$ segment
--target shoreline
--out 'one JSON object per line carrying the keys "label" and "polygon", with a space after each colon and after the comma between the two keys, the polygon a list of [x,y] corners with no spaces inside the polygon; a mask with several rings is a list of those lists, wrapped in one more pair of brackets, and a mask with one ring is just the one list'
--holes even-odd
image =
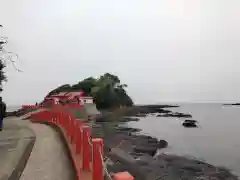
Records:
{"label": "shoreline", "polygon": [[[139,121],[138,117],[145,117],[149,114],[159,113],[156,117],[169,117],[188,118],[192,118],[191,114],[186,114],[179,112],[175,112],[161,108],[156,105],[152,106],[140,106],[129,108],[132,110],[126,109],[123,117],[119,118],[117,114],[117,117],[109,115],[105,112],[101,118],[98,118],[96,122],[91,122],[92,126],[93,137],[100,137],[104,139],[105,147],[105,154],[109,159],[107,166],[110,172],[124,171],[126,170],[135,176],[136,180],[148,180],[152,179],[175,180],[179,180],[179,177],[188,180],[206,179],[227,180],[236,180],[239,178],[226,168],[214,166],[203,161],[182,156],[171,154],[162,153],[156,154],[161,149],[167,147],[168,142],[154,137],[141,134],[142,129],[132,128],[126,125],[127,122],[132,121]],[[110,120],[110,117],[115,119]]]}
{"label": "shoreline", "polygon": [[100,137],[104,139],[104,152],[108,159],[109,158],[107,165],[108,170],[113,173],[115,172],[128,170],[137,180],[144,180],[157,179],[161,177],[164,180],[177,180],[181,177],[189,180],[202,178],[209,179],[209,177],[218,179],[231,180],[238,180],[237,176],[231,173],[231,171],[225,168],[219,167],[214,166],[202,161],[172,154],[160,153],[158,155],[157,150],[167,147],[167,142],[163,140],[160,140],[154,137],[141,134],[141,129],[133,128],[124,125],[124,123],[110,125],[109,122],[97,122],[92,125],[92,137]]}
{"label": "shoreline", "polygon": [[[112,112],[104,112],[101,117],[97,117],[97,121],[90,121],[88,122],[92,130],[92,137],[100,137],[104,139],[104,154],[108,159],[106,165],[110,172],[129,171],[134,176],[136,180],[153,180],[157,179],[170,180],[178,180],[180,176],[183,179],[191,180],[215,178],[217,180],[223,179],[226,180],[237,180],[238,178],[227,169],[214,166],[202,161],[181,156],[166,154],[165,153],[157,154],[158,150],[166,147],[168,143],[164,140],[160,140],[154,137],[141,134],[142,129],[132,128],[127,126],[126,123],[130,121],[139,121],[138,117],[133,116],[139,113],[140,117],[144,117],[148,114],[155,113],[164,113],[170,117],[174,112],[162,108],[163,105],[151,105],[149,106],[135,106],[128,109],[121,109],[125,111],[114,116]],[[19,110],[16,112],[12,112],[12,114],[20,116],[28,112]],[[184,114],[176,112],[176,116],[180,114],[181,118],[185,118]],[[115,119],[110,119],[111,118],[117,118]]]}
{"label": "shoreline", "polygon": [[240,106],[240,103],[236,103],[230,104],[232,103],[228,104],[223,104],[223,106]]}

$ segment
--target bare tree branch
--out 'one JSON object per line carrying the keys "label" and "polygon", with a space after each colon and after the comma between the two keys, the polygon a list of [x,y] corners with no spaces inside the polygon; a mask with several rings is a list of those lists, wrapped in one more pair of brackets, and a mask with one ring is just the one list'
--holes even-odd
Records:
{"label": "bare tree branch", "polygon": [[16,71],[20,72],[24,72],[18,68],[17,67],[15,63],[16,63],[15,59],[14,61],[13,58],[15,55],[16,59],[20,59],[19,58],[18,54],[17,54],[13,52],[10,52],[6,51],[3,47],[0,52],[1,53],[2,51],[2,55],[3,54],[1,59],[3,60],[5,64],[9,63],[6,61],[9,61],[12,65]]}

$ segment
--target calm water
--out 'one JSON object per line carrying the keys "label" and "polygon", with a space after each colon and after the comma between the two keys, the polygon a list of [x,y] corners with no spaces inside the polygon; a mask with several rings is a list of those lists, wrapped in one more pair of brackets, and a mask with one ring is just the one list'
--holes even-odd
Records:
{"label": "calm water", "polygon": [[130,125],[136,127],[143,129],[143,133],[158,137],[160,139],[166,139],[169,143],[169,147],[162,151],[188,156],[193,156],[214,165],[224,166],[232,170],[236,174],[240,176],[240,107],[225,106],[225,107],[220,104],[185,104],[178,108],[170,108],[172,111],[183,112],[192,114],[193,118],[199,122],[201,128],[184,128],[181,124],[183,119],[159,117],[151,117],[143,118],[138,122],[131,122]]}
{"label": "calm water", "polygon": [[17,105],[13,106],[7,106],[7,111],[10,112],[15,111],[21,108],[21,106],[20,105]]}

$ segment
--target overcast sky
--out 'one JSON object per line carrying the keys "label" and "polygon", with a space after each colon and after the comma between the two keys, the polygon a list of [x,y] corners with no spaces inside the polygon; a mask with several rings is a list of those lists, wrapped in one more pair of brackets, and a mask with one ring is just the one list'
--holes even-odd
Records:
{"label": "overcast sky", "polygon": [[59,85],[67,83],[71,84],[90,76],[97,76],[106,72],[114,73],[119,76],[121,80],[129,86],[127,90],[136,103],[151,103],[171,101],[183,102],[188,101],[240,101],[240,1],[234,0],[116,0],[0,0],[0,22],[4,27],[1,34],[9,38],[8,50],[18,53],[20,58],[17,64],[24,72],[18,74],[10,64],[6,69],[8,81],[4,86],[3,98],[9,104],[33,103],[41,99],[52,89]]}

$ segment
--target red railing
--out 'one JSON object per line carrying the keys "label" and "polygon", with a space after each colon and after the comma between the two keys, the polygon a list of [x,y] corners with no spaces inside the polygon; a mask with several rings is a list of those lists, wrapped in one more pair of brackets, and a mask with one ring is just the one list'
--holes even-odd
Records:
{"label": "red railing", "polygon": [[45,122],[56,125],[61,130],[68,145],[70,152],[71,157],[73,161],[74,167],[77,173],[77,180],[104,180],[104,174],[110,179],[119,180],[133,180],[134,178],[127,172],[121,172],[110,175],[107,170],[104,163],[104,158],[103,145],[104,147],[103,139],[97,138],[92,138],[90,134],[90,128],[87,124],[80,120],[75,118],[71,113],[67,107],[60,105],[55,105],[49,110],[45,110],[31,114],[30,119],[34,122]]}
{"label": "red railing", "polygon": [[22,107],[20,107],[24,110],[29,109],[37,109],[41,107],[37,105],[22,105]]}

